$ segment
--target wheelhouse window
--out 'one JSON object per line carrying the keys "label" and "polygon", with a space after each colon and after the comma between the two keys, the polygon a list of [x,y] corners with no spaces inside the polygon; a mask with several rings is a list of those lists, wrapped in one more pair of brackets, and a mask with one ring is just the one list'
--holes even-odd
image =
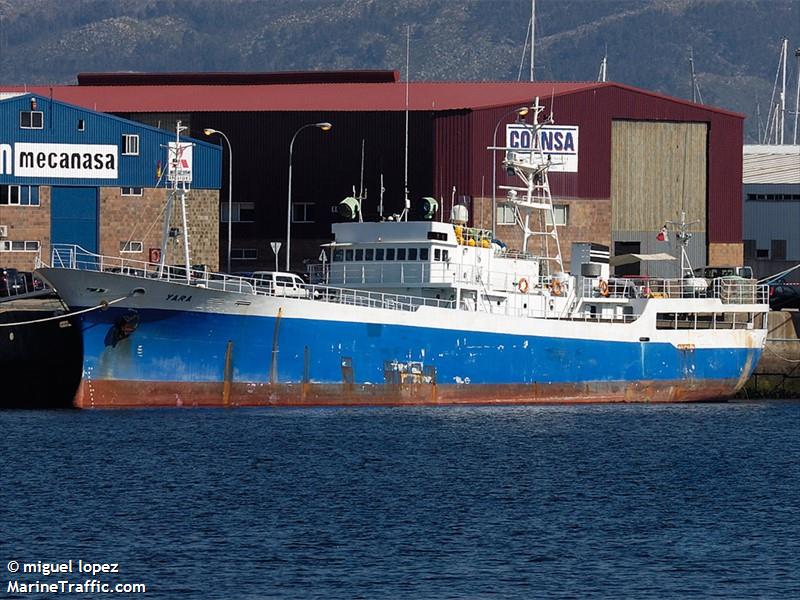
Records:
{"label": "wheelhouse window", "polygon": [[387,248],[386,251],[386,260],[389,261],[394,261],[395,259],[395,249],[393,248]]}
{"label": "wheelhouse window", "polygon": [[418,249],[416,248],[409,248],[408,251],[408,260],[411,261],[416,261],[417,259]]}
{"label": "wheelhouse window", "polygon": [[375,253],[374,249],[365,249],[365,258],[364,256],[365,261],[373,261],[374,259],[374,253]]}
{"label": "wheelhouse window", "polygon": [[43,111],[20,111],[20,128],[25,129],[43,129]]}
{"label": "wheelhouse window", "polygon": [[396,251],[397,260],[400,261],[405,261],[406,259],[406,248],[398,248]]}
{"label": "wheelhouse window", "polygon": [[375,260],[378,261],[383,261],[384,259],[384,254],[385,252],[383,248],[380,248],[375,250]]}
{"label": "wheelhouse window", "polygon": [[423,248],[419,249],[419,259],[422,261],[428,261],[429,259],[429,249],[427,248]]}
{"label": "wheelhouse window", "polygon": [[355,261],[359,262],[364,260],[364,249],[355,249]]}
{"label": "wheelhouse window", "polygon": [[123,134],[122,139],[122,143],[123,149],[122,154],[132,156],[139,156],[139,135],[133,134]]}
{"label": "wheelhouse window", "polygon": [[336,249],[333,251],[332,260],[334,262],[343,262],[344,260],[344,250],[342,249]]}

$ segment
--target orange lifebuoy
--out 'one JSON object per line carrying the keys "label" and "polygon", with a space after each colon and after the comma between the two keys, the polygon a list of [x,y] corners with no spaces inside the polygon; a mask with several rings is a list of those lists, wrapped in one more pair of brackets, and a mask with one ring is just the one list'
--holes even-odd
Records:
{"label": "orange lifebuoy", "polygon": [[550,286],[552,296],[561,296],[562,290],[561,282],[557,279],[553,278],[555,279],[551,279]]}
{"label": "orange lifebuoy", "polygon": [[601,279],[599,282],[598,288],[601,296],[606,297],[610,296],[609,295],[609,288],[608,284],[605,280]]}
{"label": "orange lifebuoy", "polygon": [[527,279],[523,278],[521,278],[518,283],[518,288],[520,292],[524,294],[528,292],[529,286]]}

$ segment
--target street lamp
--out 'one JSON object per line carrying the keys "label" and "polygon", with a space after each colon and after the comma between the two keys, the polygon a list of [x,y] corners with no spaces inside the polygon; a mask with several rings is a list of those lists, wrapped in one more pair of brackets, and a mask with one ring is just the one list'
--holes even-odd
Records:
{"label": "street lamp", "polygon": [[228,184],[229,190],[228,223],[227,256],[227,273],[231,273],[231,256],[232,234],[232,151],[230,141],[224,133],[218,130],[210,128],[203,129],[203,133],[207,136],[218,134],[224,139],[227,144],[229,152],[229,179]]}
{"label": "street lamp", "polygon": [[310,127],[315,127],[325,132],[329,131],[332,127],[332,124],[328,122],[320,122],[316,123],[307,123],[296,130],[291,140],[289,148],[288,192],[287,215],[286,260],[286,271],[290,271],[290,242],[291,228],[292,206],[292,161],[293,145],[298,134],[303,130]]}
{"label": "street lamp", "polygon": [[496,179],[496,172],[497,162],[496,158],[497,142],[496,140],[497,132],[502,121],[510,115],[516,113],[518,121],[526,116],[530,109],[527,107],[519,107],[505,113],[499,118],[494,129],[493,136],[492,156],[493,160],[492,195],[492,235],[496,237],[496,190],[497,186]]}

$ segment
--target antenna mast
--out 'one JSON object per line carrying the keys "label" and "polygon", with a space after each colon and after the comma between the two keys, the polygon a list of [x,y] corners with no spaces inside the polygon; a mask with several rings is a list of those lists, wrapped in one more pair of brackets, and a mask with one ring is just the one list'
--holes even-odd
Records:
{"label": "antenna mast", "polygon": [[407,217],[410,206],[408,183],[408,159],[409,137],[409,83],[410,77],[409,72],[410,66],[410,26],[407,26],[406,68],[406,84],[405,107],[405,149],[404,172],[404,208],[402,214],[402,220],[407,221]]}

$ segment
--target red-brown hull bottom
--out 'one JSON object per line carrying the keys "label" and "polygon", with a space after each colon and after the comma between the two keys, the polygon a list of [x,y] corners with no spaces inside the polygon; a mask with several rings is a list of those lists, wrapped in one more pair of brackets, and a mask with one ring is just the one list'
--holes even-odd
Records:
{"label": "red-brown hull bottom", "polygon": [[694,383],[688,381],[668,382],[597,382],[585,384],[446,385],[424,384],[379,385],[345,384],[243,384],[164,382],[121,381],[115,380],[89,381],[83,380],[76,394],[74,404],[77,408],[191,407],[284,406],[368,406],[506,404],[636,403],[667,402],[722,401],[734,395],[741,383],[737,380]]}

